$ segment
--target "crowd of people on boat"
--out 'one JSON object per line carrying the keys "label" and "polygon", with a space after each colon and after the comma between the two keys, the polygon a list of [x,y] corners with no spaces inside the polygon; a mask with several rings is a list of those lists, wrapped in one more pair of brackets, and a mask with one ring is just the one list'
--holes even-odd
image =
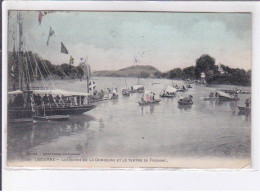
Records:
{"label": "crowd of people on boat", "polygon": [[78,96],[80,95],[74,96],[55,95],[49,94],[42,94],[44,95],[36,94],[30,94],[30,98],[26,98],[26,95],[29,95],[27,94],[14,94],[12,98],[9,99],[9,102],[8,106],[11,107],[24,107],[32,105],[35,106],[50,106],[54,107],[55,106],[79,106],[87,104],[90,102],[90,98],[89,98],[86,96]]}
{"label": "crowd of people on boat", "polygon": [[155,101],[155,93],[151,92],[150,93],[142,94],[141,97],[141,102],[151,102]]}
{"label": "crowd of people on boat", "polygon": [[108,88],[104,90],[102,88],[100,91],[96,90],[94,91],[92,97],[91,95],[91,100],[93,100],[93,102],[98,101],[100,101],[106,99],[114,99],[118,98],[118,89],[116,88],[112,89],[114,88],[110,89],[112,88]]}
{"label": "crowd of people on boat", "polygon": [[11,97],[9,100],[8,106],[11,107],[24,107],[26,103],[25,104],[25,100],[24,95],[20,94],[14,94],[12,99]]}

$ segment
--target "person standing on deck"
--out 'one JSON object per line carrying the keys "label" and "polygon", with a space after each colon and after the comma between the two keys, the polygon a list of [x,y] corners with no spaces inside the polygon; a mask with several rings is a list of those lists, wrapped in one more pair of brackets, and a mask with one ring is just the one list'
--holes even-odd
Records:
{"label": "person standing on deck", "polygon": [[141,102],[144,102],[144,95],[142,93],[141,98]]}
{"label": "person standing on deck", "polygon": [[101,88],[100,93],[100,99],[102,99],[104,95],[104,92]]}
{"label": "person standing on deck", "polygon": [[149,93],[146,97],[146,101],[149,102],[150,102],[150,97]]}
{"label": "person standing on deck", "polygon": [[50,106],[53,102],[54,104],[54,99],[52,95],[50,93],[49,96],[48,95]]}
{"label": "person standing on deck", "polygon": [[86,97],[82,96],[81,97],[81,105],[85,104],[84,103],[84,98]]}
{"label": "person standing on deck", "polygon": [[57,95],[56,98],[56,103],[59,104],[60,103],[60,99],[61,99],[59,95]]}
{"label": "person standing on deck", "polygon": [[42,100],[43,100],[44,105],[50,104],[49,103],[49,101],[47,95],[45,94]]}
{"label": "person standing on deck", "polygon": [[80,103],[80,96],[77,96],[76,98],[77,100],[77,104],[79,107]]}

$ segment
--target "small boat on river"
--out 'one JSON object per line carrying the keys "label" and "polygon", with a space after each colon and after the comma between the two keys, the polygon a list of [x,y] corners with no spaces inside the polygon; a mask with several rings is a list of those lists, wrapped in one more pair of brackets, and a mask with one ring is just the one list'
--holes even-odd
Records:
{"label": "small boat on river", "polygon": [[187,87],[183,86],[180,88],[176,90],[179,92],[185,92],[189,89]]}
{"label": "small boat on river", "polygon": [[70,116],[68,115],[53,115],[49,116],[33,116],[33,122],[44,121],[63,121],[68,120]]}
{"label": "small boat on river", "polygon": [[211,92],[209,95],[209,97],[204,97],[204,101],[208,101],[220,99],[219,98],[217,91],[214,95],[214,92]]}
{"label": "small boat on river", "polygon": [[131,86],[131,88],[130,92],[133,93],[144,93],[144,86],[140,84],[139,80],[139,76],[138,78],[138,82],[137,85]]}
{"label": "small boat on river", "polygon": [[148,105],[157,104],[162,100],[157,99],[153,101],[142,101],[138,102],[140,106],[141,105]]}
{"label": "small boat on river", "polygon": [[161,92],[160,97],[169,98],[175,97],[176,95],[177,89],[171,86],[167,86],[165,90]]}
{"label": "small boat on river", "polygon": [[123,88],[122,91],[122,95],[125,96],[130,96],[130,92],[129,89],[125,88]]}
{"label": "small boat on river", "polygon": [[192,105],[193,103],[192,98],[193,98],[190,94],[189,97],[181,98],[178,102],[179,105]]}
{"label": "small boat on river", "polygon": [[144,86],[140,84],[132,86],[130,92],[133,93],[144,93]]}
{"label": "small boat on river", "polygon": [[239,97],[236,95],[233,96],[232,94],[232,96],[226,93],[221,91],[217,91],[219,99],[219,100],[226,101],[235,101],[239,100]]}
{"label": "small boat on river", "polygon": [[125,81],[126,87],[122,89],[122,95],[125,96],[130,96],[130,91],[127,87],[126,79]]}
{"label": "small boat on river", "polygon": [[238,106],[239,111],[242,113],[250,113],[251,111],[251,107],[246,107]]}
{"label": "small boat on river", "polygon": [[158,99],[155,99],[155,94],[153,92],[145,91],[143,95],[142,93],[141,99],[142,100],[138,102],[140,106],[141,105],[148,105],[157,104],[162,100]]}
{"label": "small boat on river", "polygon": [[246,98],[245,104],[246,106],[245,107],[239,106],[238,105],[239,112],[243,114],[247,114],[251,113],[251,100],[249,97],[247,100]]}

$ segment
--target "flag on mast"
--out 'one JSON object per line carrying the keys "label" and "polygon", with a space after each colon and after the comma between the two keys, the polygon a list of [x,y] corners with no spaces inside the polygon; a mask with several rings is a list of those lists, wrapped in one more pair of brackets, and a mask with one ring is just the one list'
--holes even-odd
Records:
{"label": "flag on mast", "polygon": [[71,66],[74,62],[74,59],[71,55],[70,57],[70,61],[69,63]]}
{"label": "flag on mast", "polygon": [[69,52],[68,51],[62,42],[61,43],[61,53],[68,54]]}
{"label": "flag on mast", "polygon": [[48,46],[50,37],[54,35],[55,33],[50,26],[49,34],[47,42],[47,46]]}
{"label": "flag on mast", "polygon": [[39,11],[38,21],[40,25],[41,24],[42,18],[43,16],[42,11]]}

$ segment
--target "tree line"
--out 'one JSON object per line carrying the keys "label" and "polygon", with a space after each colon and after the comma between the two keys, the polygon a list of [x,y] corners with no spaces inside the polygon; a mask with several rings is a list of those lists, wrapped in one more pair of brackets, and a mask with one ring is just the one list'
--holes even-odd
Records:
{"label": "tree line", "polygon": [[9,72],[12,77],[17,77],[18,79],[19,68],[17,64],[18,64],[23,67],[22,68],[25,73],[25,75],[31,79],[40,78],[45,77],[43,78],[47,78],[50,76],[54,77],[75,79],[78,78],[82,78],[84,75],[83,65],[81,63],[77,66],[72,65],[67,63],[64,63],[60,65],[56,65],[52,64],[49,60],[43,59],[37,54],[30,51],[26,52],[10,52],[8,55],[8,63],[9,63],[8,67]]}
{"label": "tree line", "polygon": [[191,66],[183,68],[175,68],[169,71],[165,72],[156,72],[154,76],[158,78],[178,79],[181,80],[191,79],[192,80],[200,80],[201,78],[201,74],[204,73],[205,75],[206,82],[209,84],[230,84],[235,85],[250,86],[251,84],[251,70],[246,71],[243,69],[235,68],[231,68],[222,64],[220,64],[222,71],[219,71],[219,67],[215,63],[215,59],[209,55],[205,54],[196,59],[196,64],[193,66]]}
{"label": "tree line", "polygon": [[[188,79],[195,80],[199,80],[201,77],[201,73],[204,73],[207,84],[229,84],[247,86],[251,86],[251,70],[247,71],[243,69],[235,68],[231,68],[222,64],[220,65],[223,71],[224,72],[219,72],[219,67],[215,63],[215,59],[207,54],[203,54],[195,61],[195,65],[183,68],[175,68],[169,71],[165,72],[156,71],[153,75],[153,77],[159,78],[163,78],[184,80]],[[8,57],[8,67],[9,73],[14,79],[18,79],[18,66],[17,64],[21,65],[24,70],[28,72],[30,78],[35,80],[35,75],[37,74],[39,78],[51,76],[58,78],[81,79],[84,75],[84,67],[83,62],[76,66],[66,63],[60,65],[56,65],[52,64],[49,60],[43,59],[37,54],[30,51],[27,52],[9,52]],[[149,73],[144,71],[140,73],[140,77],[144,78],[151,77]]]}

